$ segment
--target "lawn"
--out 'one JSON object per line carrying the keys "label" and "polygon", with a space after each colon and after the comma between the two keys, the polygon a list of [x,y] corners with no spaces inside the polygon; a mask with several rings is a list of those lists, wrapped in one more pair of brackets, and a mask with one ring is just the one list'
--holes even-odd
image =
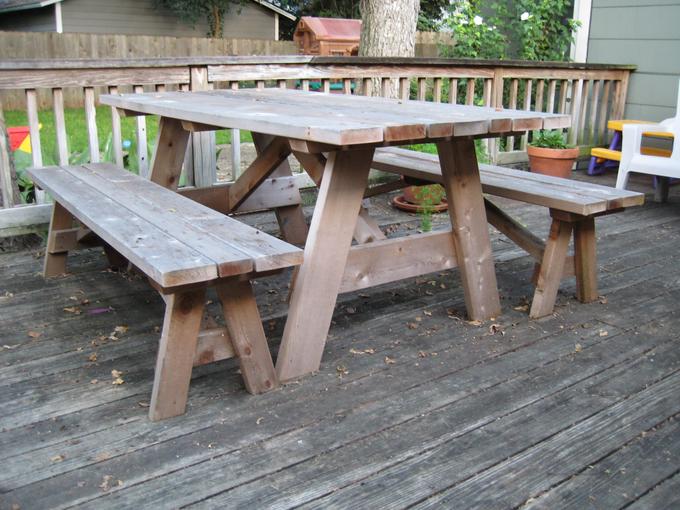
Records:
{"label": "lawn", "polygon": [[[87,160],[89,153],[87,133],[84,110],[80,108],[71,108],[64,111],[69,150],[71,155],[71,160]],[[44,165],[56,164],[58,160],[54,114],[52,110],[39,111],[39,120],[41,124],[41,145]],[[110,146],[111,140],[111,108],[106,106],[98,106],[96,110],[96,120],[100,148],[103,160],[111,160]],[[131,153],[136,153],[136,127],[135,118],[121,118],[122,139],[130,142],[130,148],[125,150]],[[6,111],[5,116],[7,127],[28,126],[26,111]],[[149,145],[149,154],[152,154],[158,128],[158,116],[147,116],[147,138]],[[227,144],[231,142],[231,130],[217,131],[216,138],[218,144]],[[241,142],[252,142],[251,133],[241,131]],[[18,161],[17,166],[23,166]]]}

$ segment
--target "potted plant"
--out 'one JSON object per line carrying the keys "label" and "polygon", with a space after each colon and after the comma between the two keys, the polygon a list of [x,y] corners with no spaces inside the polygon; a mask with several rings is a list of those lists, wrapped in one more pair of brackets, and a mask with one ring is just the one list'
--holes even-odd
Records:
{"label": "potted plant", "polygon": [[579,148],[566,144],[561,131],[547,131],[543,130],[535,133],[531,142],[527,148],[527,152],[529,159],[529,164],[531,172],[558,177],[567,178],[571,177],[572,168],[576,159],[579,154]]}

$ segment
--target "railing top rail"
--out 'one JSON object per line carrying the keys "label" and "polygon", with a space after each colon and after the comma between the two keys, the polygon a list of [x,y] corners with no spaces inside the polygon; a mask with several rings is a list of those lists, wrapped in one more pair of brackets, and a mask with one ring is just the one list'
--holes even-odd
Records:
{"label": "railing top rail", "polygon": [[30,59],[4,60],[0,62],[0,70],[27,70],[136,68],[223,65],[288,65],[293,64],[348,66],[439,66],[443,67],[456,66],[489,68],[494,67],[531,69],[544,68],[578,70],[623,70],[634,71],[637,67],[632,65],[564,62],[545,62],[502,60],[432,58],[366,57],[318,57],[299,55],[287,55],[285,56],[238,56],[151,58],[117,59]]}

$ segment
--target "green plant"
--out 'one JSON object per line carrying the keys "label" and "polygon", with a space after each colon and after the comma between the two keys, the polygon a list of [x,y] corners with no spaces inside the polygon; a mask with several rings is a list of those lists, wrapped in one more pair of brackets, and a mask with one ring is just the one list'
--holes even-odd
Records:
{"label": "green plant", "polygon": [[555,149],[566,149],[574,147],[566,143],[563,135],[561,131],[550,131],[543,130],[534,132],[530,144],[535,147]]}
{"label": "green plant", "polygon": [[496,1],[491,3],[480,0],[463,0],[452,3],[444,10],[440,29],[454,32],[454,47],[446,46],[441,48],[442,55],[452,57],[498,59],[511,58],[536,61],[557,61],[568,60],[568,51],[575,31],[581,23],[568,17],[570,4],[570,0],[521,0],[514,2]]}
{"label": "green plant", "polygon": [[438,184],[433,184],[431,185],[419,186],[413,195],[418,199],[420,210],[418,214],[421,222],[421,230],[424,232],[428,232],[432,230],[432,215],[434,208],[434,206],[440,203],[444,197],[445,193],[444,188]]}

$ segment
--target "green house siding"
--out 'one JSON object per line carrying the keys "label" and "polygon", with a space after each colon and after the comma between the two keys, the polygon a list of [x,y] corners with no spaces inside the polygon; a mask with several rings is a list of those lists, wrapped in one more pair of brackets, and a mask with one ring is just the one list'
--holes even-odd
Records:
{"label": "green house siding", "polygon": [[[183,22],[169,11],[155,8],[153,0],[65,0],[62,4],[63,22],[64,32],[77,32],[137,35],[192,37],[205,37],[208,31],[208,25],[200,20],[194,26]],[[233,6],[225,20],[224,36],[232,38],[274,39],[274,13],[258,5],[251,3],[245,3],[241,6]]]}
{"label": "green house siding", "polygon": [[593,0],[587,61],[637,65],[637,71],[632,75],[628,93],[625,116],[629,118],[657,121],[674,116],[678,91],[678,79],[680,75],[680,0]]}

